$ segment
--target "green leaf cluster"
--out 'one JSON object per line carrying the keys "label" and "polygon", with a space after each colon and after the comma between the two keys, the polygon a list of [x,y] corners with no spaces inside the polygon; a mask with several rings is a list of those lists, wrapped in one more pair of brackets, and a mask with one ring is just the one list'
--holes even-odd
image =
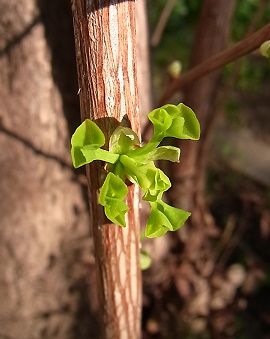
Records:
{"label": "green leaf cluster", "polygon": [[129,181],[140,186],[143,193],[143,199],[149,202],[151,208],[145,231],[145,235],[150,238],[162,236],[169,231],[175,231],[182,226],[190,215],[187,211],[170,206],[162,200],[163,193],[171,187],[171,182],[164,172],[155,166],[155,161],[160,160],[179,161],[180,153],[179,148],[171,146],[159,146],[162,140],[167,137],[172,137],[182,139],[198,140],[200,136],[200,125],[193,111],[182,103],[176,106],[169,104],[156,109],[149,113],[148,117],[154,128],[153,135],[150,141],[144,145],[140,143],[139,138],[134,131],[126,127],[117,127],[111,136],[109,142],[109,150],[104,150],[105,137],[100,128],[92,121],[87,119],[77,128],[71,139],[71,155],[73,164],[76,168],[96,160],[106,161],[107,176],[100,190],[99,197],[99,202],[104,208],[105,214],[110,221],[121,226],[126,227],[125,218],[128,207],[125,201],[128,193],[126,182]]}

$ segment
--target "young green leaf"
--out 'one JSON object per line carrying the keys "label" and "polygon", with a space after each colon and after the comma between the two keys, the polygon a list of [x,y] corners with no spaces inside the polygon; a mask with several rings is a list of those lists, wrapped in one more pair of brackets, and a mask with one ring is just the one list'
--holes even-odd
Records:
{"label": "young green leaf", "polygon": [[72,147],[71,150],[71,154],[72,162],[74,167],[77,168],[86,164],[87,164],[85,157],[81,151],[81,147]]}
{"label": "young green leaf", "polygon": [[124,202],[120,200],[111,199],[107,200],[107,205],[104,206],[105,216],[115,224],[124,227],[126,226],[125,219],[125,215],[128,210],[128,208],[125,202]]}
{"label": "young green leaf", "polygon": [[200,137],[200,125],[198,120],[195,114],[192,109],[182,103],[181,103],[177,106],[178,108],[181,116],[183,117],[185,121],[183,129],[183,133],[181,137],[179,138],[184,139],[198,140]]}
{"label": "young green leaf", "polygon": [[152,161],[163,160],[168,160],[174,162],[179,162],[180,153],[180,149],[176,147],[172,146],[163,146],[152,149],[147,148],[147,146],[144,150],[145,145],[139,149],[137,149],[128,153],[129,156],[138,161],[141,163],[147,163]]}
{"label": "young green leaf", "polygon": [[71,139],[71,145],[74,147],[79,147],[90,146],[94,148],[98,148],[104,145],[105,143],[105,137],[103,133],[96,123],[88,119],[86,119],[75,131]]}
{"label": "young green leaf", "polygon": [[103,149],[97,148],[99,149],[92,149],[87,146],[82,148],[81,147],[81,152],[85,158],[86,163],[90,163],[95,160],[99,160],[107,162],[113,164],[118,160],[119,156],[118,154],[115,154],[107,151]]}
{"label": "young green leaf", "polygon": [[127,175],[125,171],[125,169],[121,162],[119,161],[118,161],[113,165],[109,165],[108,167],[109,171],[113,173],[124,181],[126,180]]}
{"label": "young green leaf", "polygon": [[153,140],[157,140],[161,141],[164,137],[173,137],[180,138],[182,134],[184,123],[184,119],[180,116],[178,106],[170,105],[165,105],[160,108],[156,109],[149,113],[148,117],[154,126],[154,133]]}
{"label": "young green leaf", "polygon": [[125,183],[118,177],[112,173],[110,171],[107,176],[104,182],[100,191],[99,199],[99,203],[104,206],[105,205],[108,198],[111,199],[116,199],[121,200],[125,199],[126,196],[128,192],[128,189]]}
{"label": "young green leaf", "polygon": [[154,132],[153,141],[160,141],[166,137],[173,137],[181,139],[188,139],[195,140],[199,139],[200,133],[200,128],[199,123],[193,111],[187,106],[181,103],[177,106],[171,104],[165,105],[161,107],[150,112],[148,116],[149,120],[153,123],[154,127]]}
{"label": "young green leaf", "polygon": [[154,135],[157,136],[163,137],[164,133],[167,131],[168,131],[172,124],[173,119],[172,118],[165,108],[164,105],[163,107],[156,109],[149,113],[148,117],[149,119],[152,123],[154,127]]}
{"label": "young green leaf", "polygon": [[169,179],[164,173],[163,171],[157,168],[153,165],[146,171],[146,176],[148,179],[150,183],[149,187],[147,187],[147,189],[142,188],[145,194],[144,193],[143,199],[147,201],[155,201],[159,199],[161,199],[163,192],[167,191],[171,186],[171,183]]}
{"label": "young green leaf", "polygon": [[155,201],[161,197],[164,191],[168,190],[171,186],[170,180],[160,169],[156,168],[153,162],[149,162],[148,164],[142,164],[131,158],[126,155],[121,155],[119,159],[122,164],[129,179],[131,181],[138,184],[141,188],[144,193],[145,193],[143,199],[149,201]]}
{"label": "young green leaf", "polygon": [[126,127],[118,126],[113,133],[110,138],[109,145],[109,151],[114,153],[121,154],[125,154],[129,151],[138,147],[139,147],[140,143],[139,139],[137,135],[132,129]]}
{"label": "young green leaf", "polygon": [[170,231],[174,231],[178,229],[183,225],[190,215],[190,213],[181,209],[176,208],[171,206],[167,204],[162,201],[158,201],[153,203],[150,203],[151,207],[150,215],[148,220],[145,235],[150,238],[154,237],[158,237]]}
{"label": "young green leaf", "polygon": [[99,148],[105,144],[105,137],[103,133],[99,127],[95,123],[88,119],[86,119],[76,130],[73,135],[71,139],[71,146],[72,144],[71,153],[72,161],[75,168],[77,168],[88,163],[90,163],[95,160],[99,160],[111,163],[115,163],[118,159],[118,155]]}
{"label": "young green leaf", "polygon": [[125,221],[125,214],[129,208],[124,201],[128,192],[128,189],[125,183],[119,177],[114,174],[110,172],[107,176],[101,188],[99,196],[99,202],[105,209],[105,214],[109,220],[110,220],[114,223],[124,227],[126,226]]}

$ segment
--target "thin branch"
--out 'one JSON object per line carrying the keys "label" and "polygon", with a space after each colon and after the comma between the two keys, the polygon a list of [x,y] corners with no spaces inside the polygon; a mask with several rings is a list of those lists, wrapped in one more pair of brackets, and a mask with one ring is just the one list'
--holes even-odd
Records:
{"label": "thin branch", "polygon": [[176,3],[176,0],[167,0],[159,19],[151,39],[151,46],[156,47],[159,43],[161,39],[165,28],[169,18]]}
{"label": "thin branch", "polygon": [[[191,83],[212,72],[244,56],[257,49],[262,43],[270,38],[270,23],[259,30],[240,41],[233,46],[218,53],[213,56],[204,62],[201,63],[185,73],[181,77],[177,79],[172,82],[158,102],[157,106],[161,106],[167,102],[175,93]],[[143,130],[142,137],[143,140],[146,140],[149,131],[152,125],[148,121]]]}
{"label": "thin branch", "polygon": [[198,79],[216,70],[257,49],[262,43],[270,38],[270,23],[259,30],[234,45],[234,46],[216,54],[212,57],[192,69],[184,74],[179,78],[172,82],[163,95],[159,101],[159,105],[164,104],[176,92]]}

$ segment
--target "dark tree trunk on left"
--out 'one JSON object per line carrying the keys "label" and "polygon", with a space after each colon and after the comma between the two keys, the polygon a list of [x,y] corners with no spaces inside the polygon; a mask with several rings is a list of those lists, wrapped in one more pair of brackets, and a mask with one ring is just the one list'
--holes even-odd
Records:
{"label": "dark tree trunk on left", "polygon": [[[81,257],[89,248],[88,213],[80,185],[71,167],[69,154],[70,142],[66,110],[69,105],[74,118],[79,110],[77,99],[76,79],[72,78],[72,69],[76,70],[75,59],[73,64],[71,48],[64,50],[70,44],[63,39],[72,39],[72,19],[66,3],[62,0],[53,1],[47,0],[0,0],[0,100],[1,104],[0,121],[0,293],[0,338],[37,339],[86,339],[92,335],[88,332],[91,321],[86,304],[81,309],[81,299],[84,303],[87,299],[86,285],[84,278],[88,272],[87,266],[82,262]],[[43,20],[51,27],[50,36],[57,40],[61,34],[62,49],[57,51],[51,49],[47,39],[48,30]],[[61,87],[53,75],[58,74],[58,79],[65,72],[65,88]],[[87,313],[87,322],[78,327],[78,317],[81,324]],[[62,64],[55,65],[55,56],[62,60]],[[61,8],[61,15],[57,10],[57,6]],[[68,57],[60,53],[71,53]],[[46,14],[41,8],[46,7]]]}

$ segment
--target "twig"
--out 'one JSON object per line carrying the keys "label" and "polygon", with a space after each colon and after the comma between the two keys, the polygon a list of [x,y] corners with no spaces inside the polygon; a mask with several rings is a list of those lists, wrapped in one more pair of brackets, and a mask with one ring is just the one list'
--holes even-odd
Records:
{"label": "twig", "polygon": [[159,101],[159,105],[163,104],[176,92],[189,84],[202,77],[222,67],[251,52],[259,47],[262,43],[270,38],[270,23],[259,30],[234,45],[234,46],[216,54],[212,57],[205,61],[200,64],[184,74],[179,78],[173,81],[167,89]]}
{"label": "twig", "polygon": [[159,19],[151,39],[151,46],[156,47],[159,43],[161,39],[165,28],[169,18],[176,3],[176,0],[167,0]]}

